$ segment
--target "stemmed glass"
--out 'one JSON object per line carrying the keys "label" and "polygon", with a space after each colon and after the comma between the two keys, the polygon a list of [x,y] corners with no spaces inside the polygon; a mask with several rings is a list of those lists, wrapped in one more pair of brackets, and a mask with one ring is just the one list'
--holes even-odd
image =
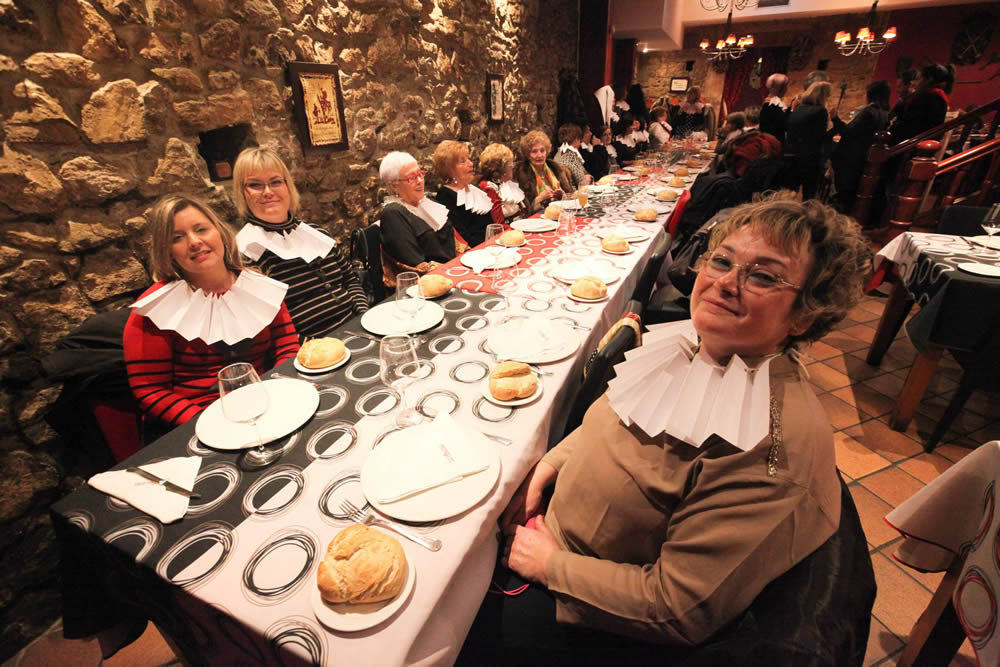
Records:
{"label": "stemmed glass", "polygon": [[564,256],[569,256],[569,245],[571,237],[576,232],[575,218],[571,212],[565,211],[559,215],[557,235],[559,236]]}
{"label": "stemmed glass", "polygon": [[419,275],[415,272],[402,272],[397,275],[396,296],[396,303],[398,308],[409,317],[409,323],[405,333],[412,333],[415,327],[415,316],[423,306],[425,297],[422,287],[419,282]]}
{"label": "stemmed glass", "polygon": [[485,240],[492,243],[486,247],[487,252],[493,256],[492,268],[497,271],[499,259],[503,252],[504,248],[499,245],[499,238],[502,234],[504,230],[504,225],[496,223],[491,223],[486,226],[485,233]]}
{"label": "stemmed glass", "polygon": [[507,321],[512,318],[510,297],[516,293],[521,284],[524,272],[521,268],[516,265],[503,272],[499,271],[495,272],[493,283],[493,287],[496,292],[504,298],[504,306],[505,315],[501,322],[502,323]]}
{"label": "stemmed glass", "polygon": [[994,204],[990,209],[981,223],[981,225],[991,239],[994,234],[1000,232],[1000,204]]}
{"label": "stemmed glass", "polygon": [[417,341],[409,336],[386,336],[380,341],[379,360],[380,378],[384,384],[396,390],[399,395],[402,408],[395,418],[395,424],[402,428],[413,426],[422,422],[424,417],[415,409],[408,407],[405,395],[406,388],[418,380],[422,368],[417,355]]}
{"label": "stemmed glass", "polygon": [[238,362],[225,367],[218,372],[218,384],[223,413],[227,420],[238,423],[252,423],[257,439],[257,447],[247,451],[246,462],[256,466],[267,465],[279,456],[279,450],[269,450],[265,448],[259,432],[257,421],[269,408],[269,394],[252,364],[244,362]]}

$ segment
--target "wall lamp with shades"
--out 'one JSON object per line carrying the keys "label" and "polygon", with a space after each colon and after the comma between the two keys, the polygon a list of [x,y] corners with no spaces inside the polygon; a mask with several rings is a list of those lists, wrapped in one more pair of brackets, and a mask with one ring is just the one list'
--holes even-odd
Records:
{"label": "wall lamp with shades", "polygon": [[867,23],[857,33],[854,42],[849,31],[838,31],[835,36],[834,41],[838,46],[840,53],[845,56],[860,55],[873,55],[881,52],[892,43],[897,36],[896,28],[890,26],[882,33],[881,38],[877,40],[873,28],[876,24],[876,11],[879,0],[875,0],[868,15]]}

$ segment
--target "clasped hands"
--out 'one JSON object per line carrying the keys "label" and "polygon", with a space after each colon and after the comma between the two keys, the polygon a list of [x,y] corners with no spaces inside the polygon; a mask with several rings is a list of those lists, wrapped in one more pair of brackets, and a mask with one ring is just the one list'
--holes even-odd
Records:
{"label": "clasped hands", "polygon": [[539,462],[518,488],[501,517],[500,526],[506,538],[501,559],[502,564],[511,569],[524,578],[547,586],[546,566],[549,555],[561,548],[548,529],[542,516],[543,502],[543,490],[554,482],[557,472],[553,467],[543,462]]}

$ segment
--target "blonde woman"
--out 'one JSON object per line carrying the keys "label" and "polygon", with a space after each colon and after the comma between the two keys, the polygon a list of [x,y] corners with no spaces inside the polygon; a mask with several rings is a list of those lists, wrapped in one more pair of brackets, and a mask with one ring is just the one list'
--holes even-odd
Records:
{"label": "blonde woman", "polygon": [[832,92],[832,85],[827,81],[817,81],[810,86],[788,118],[785,152],[786,160],[792,164],[791,174],[794,179],[788,183],[794,190],[801,186],[803,199],[814,199],[819,184],[827,154],[829,141],[827,131],[829,123],[829,117],[826,104]]}
{"label": "blonde woman", "polygon": [[527,133],[520,141],[520,150],[522,157],[516,175],[518,184],[525,194],[526,200],[529,204],[529,212],[534,213],[544,209],[550,202],[564,198],[564,193],[573,192],[572,180],[569,173],[563,166],[548,158],[552,143],[541,130],[534,130]]}
{"label": "blonde woman", "polygon": [[496,143],[486,146],[480,155],[479,164],[481,176],[479,188],[486,192],[493,203],[491,213],[494,223],[503,224],[514,218],[527,216],[526,198],[523,191],[513,179],[514,155],[508,147],[502,144]]}

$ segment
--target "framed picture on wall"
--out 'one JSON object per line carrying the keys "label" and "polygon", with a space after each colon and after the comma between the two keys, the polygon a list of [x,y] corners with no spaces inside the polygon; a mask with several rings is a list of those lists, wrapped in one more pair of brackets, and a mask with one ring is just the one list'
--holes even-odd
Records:
{"label": "framed picture on wall", "polygon": [[288,75],[293,94],[295,124],[304,152],[345,150],[349,148],[342,95],[338,68],[334,65],[288,61]]}
{"label": "framed picture on wall", "polygon": [[503,91],[504,85],[502,76],[493,74],[486,74],[486,81],[487,121],[491,123],[500,123],[504,122]]}
{"label": "framed picture on wall", "polygon": [[687,92],[689,85],[689,77],[672,77],[670,83],[670,92]]}

